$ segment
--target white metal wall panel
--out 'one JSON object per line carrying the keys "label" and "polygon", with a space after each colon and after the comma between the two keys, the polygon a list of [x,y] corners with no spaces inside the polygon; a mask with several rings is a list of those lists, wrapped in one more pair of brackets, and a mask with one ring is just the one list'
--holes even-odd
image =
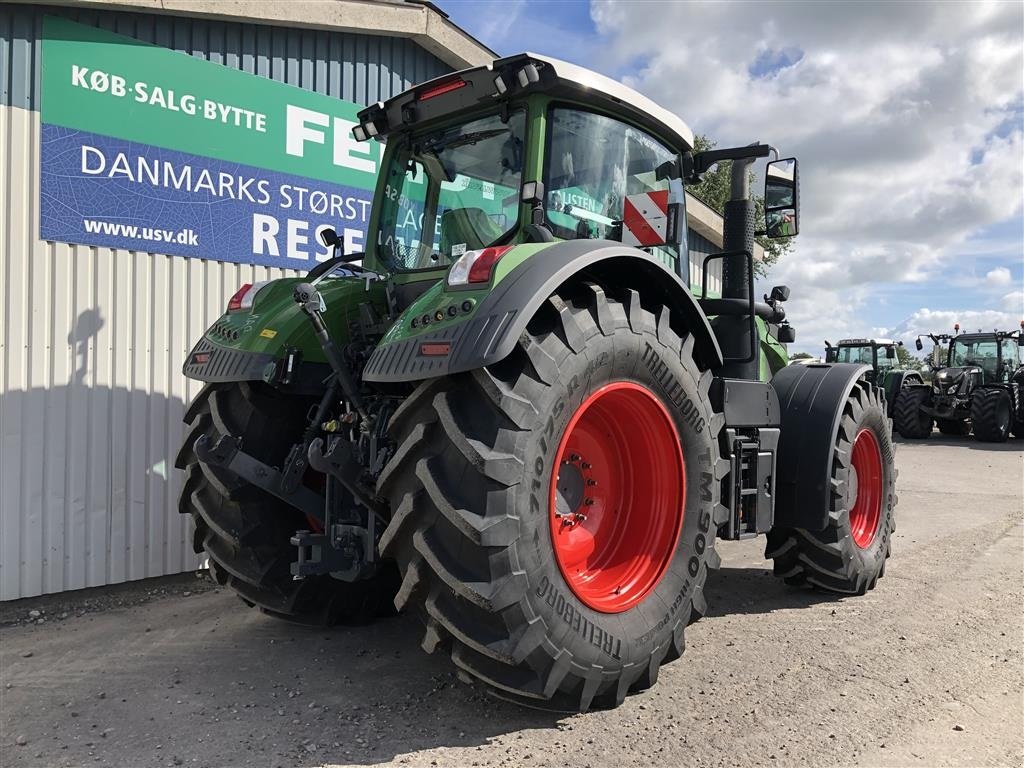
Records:
{"label": "white metal wall panel", "polygon": [[187,520],[175,512],[182,478],[170,465],[183,437],[182,415],[200,385],[181,376],[180,366],[192,343],[221,313],[227,297],[242,283],[296,274],[282,270],[40,241],[38,237],[39,121],[37,112],[0,105],[0,168],[4,169],[0,209],[0,294],[4,295],[0,355],[0,600],[181,572],[198,564],[188,541]]}
{"label": "white metal wall panel", "polygon": [[181,365],[192,344],[221,313],[227,299],[242,283],[298,274],[283,270],[39,241],[40,124],[38,79],[42,14],[55,13],[236,68],[363,104],[448,71],[443,63],[408,40],[125,13],[0,5],[0,346],[0,601],[179,572],[196,567],[187,519],[176,512],[182,478],[172,465],[183,436],[182,413],[200,386],[181,376]]}

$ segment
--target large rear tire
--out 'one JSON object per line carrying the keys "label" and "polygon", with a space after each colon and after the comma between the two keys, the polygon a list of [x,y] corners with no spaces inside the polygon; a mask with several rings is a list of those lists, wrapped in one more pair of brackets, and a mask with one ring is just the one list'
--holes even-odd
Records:
{"label": "large rear tire", "polygon": [[1007,440],[1013,421],[1013,406],[1009,393],[1003,389],[981,389],[975,393],[971,402],[971,418],[973,431],[976,439],[982,442],[994,442],[1001,443]]}
{"label": "large rear tire", "polygon": [[424,383],[391,419],[398,451],[380,478],[379,491],[390,500],[394,516],[381,541],[385,553],[395,558],[404,577],[395,605],[416,609],[427,625],[423,648],[448,652],[464,679],[481,683],[498,695],[528,705],[571,711],[618,705],[628,693],[655,684],[661,664],[682,655],[684,627],[705,612],[703,589],[708,568],[719,564],[713,548],[716,527],[726,519],[718,498],[727,463],[719,458],[718,434],[724,418],[712,412],[708,394],[712,373],[699,371],[693,357],[693,340],[672,329],[668,309],[644,310],[634,290],[615,300],[588,283],[552,296],[531,322],[513,353],[497,365]]}
{"label": "large rear tire", "polygon": [[213,444],[224,434],[242,438],[242,449],[269,465],[281,467],[291,445],[300,439],[310,403],[305,399],[283,396],[266,386],[244,383],[207,385],[191,404],[184,419],[191,426],[175,464],[186,473],[178,511],[191,515],[195,526],[193,550],[207,553],[212,576],[222,585],[232,588],[249,606],[256,606],[266,613],[295,622],[317,625],[364,621],[382,613],[392,613],[391,600],[399,584],[393,563],[384,564],[373,578],[357,582],[344,582],[323,574],[294,582],[289,569],[297,554],[289,539],[299,529],[310,527],[310,522],[296,509],[224,470],[200,463],[192,450],[197,438],[206,434]]}
{"label": "large rear tire", "polygon": [[903,437],[909,439],[924,439],[929,437],[933,428],[933,418],[921,409],[930,400],[931,392],[929,388],[921,386],[914,386],[901,390],[897,396],[892,411],[894,428]]}
{"label": "large rear tire", "polygon": [[890,539],[895,526],[894,510],[896,504],[894,450],[883,401],[877,389],[866,382],[858,381],[845,403],[830,465],[832,469],[830,503],[826,528],[820,532],[787,527],[772,529],[768,535],[765,556],[774,559],[774,573],[790,584],[808,584],[838,593],[862,594],[871,589],[884,574],[885,562],[891,552]]}

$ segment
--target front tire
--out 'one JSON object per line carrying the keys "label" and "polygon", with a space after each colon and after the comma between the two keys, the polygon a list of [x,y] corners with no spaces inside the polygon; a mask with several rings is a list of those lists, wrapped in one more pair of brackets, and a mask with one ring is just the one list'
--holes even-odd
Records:
{"label": "front tire", "polygon": [[921,386],[916,386],[901,390],[895,400],[892,411],[894,428],[903,437],[909,439],[925,439],[929,437],[933,428],[933,418],[921,409],[930,401],[931,393],[929,388]]}
{"label": "front tire", "polygon": [[242,449],[271,466],[281,466],[292,444],[300,439],[310,401],[283,395],[266,386],[245,382],[206,385],[189,407],[185,419],[190,428],[175,464],[187,474],[179,501],[179,511],[192,517],[194,524],[193,549],[208,555],[211,574],[220,585],[230,587],[244,602],[274,616],[299,623],[322,626],[365,621],[377,615],[392,612],[391,600],[398,585],[393,563],[384,563],[374,577],[358,582],[345,582],[323,575],[293,581],[289,567],[296,558],[296,549],[289,541],[297,530],[310,527],[310,523],[299,510],[243,481],[226,470],[200,463],[192,448],[199,437],[205,434],[213,445],[225,434],[242,438]]}
{"label": "front tire", "polygon": [[974,394],[971,404],[971,418],[974,435],[978,441],[1002,443],[1007,440],[1013,419],[1013,413],[1012,402],[1008,393],[1000,389],[981,389]]}
{"label": "front tire", "polygon": [[[713,540],[724,509],[718,502],[727,462],[719,459],[718,435],[723,419],[712,412],[708,396],[711,372],[700,373],[693,358],[693,340],[672,329],[668,309],[659,308],[657,317],[641,307],[637,292],[625,291],[620,302],[589,283],[551,297],[534,318],[510,358],[484,369],[426,382],[391,420],[398,451],[380,478],[379,488],[396,512],[381,541],[385,552],[396,559],[404,578],[395,606],[417,609],[426,622],[425,650],[446,650],[464,678],[484,684],[490,691],[523,704],[570,711],[618,705],[628,693],[654,685],[660,665],[683,654],[683,628],[706,611],[703,589],[708,568],[718,566]],[[648,443],[680,456],[659,464]],[[647,556],[657,567],[645,570],[636,554]],[[567,528],[562,523],[577,511],[584,515]],[[614,585],[616,563],[624,564]],[[628,440],[635,456],[622,448]],[[680,442],[666,444],[668,433]]]}
{"label": "front tire", "polygon": [[826,528],[820,532],[794,528],[773,528],[768,535],[765,556],[774,559],[774,573],[791,585],[808,584],[837,593],[862,594],[875,587],[877,580],[884,575],[885,562],[891,552],[890,539],[895,526],[894,510],[896,504],[894,450],[883,401],[877,389],[864,381],[858,381],[845,403],[830,463],[832,469],[830,503]]}

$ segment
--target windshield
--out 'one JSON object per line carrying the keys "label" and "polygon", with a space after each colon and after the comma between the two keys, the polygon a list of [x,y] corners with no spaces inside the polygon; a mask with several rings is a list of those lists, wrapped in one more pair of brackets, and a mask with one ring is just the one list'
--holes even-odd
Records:
{"label": "windshield", "polygon": [[387,181],[381,208],[377,240],[380,260],[398,272],[446,266],[465,251],[497,244],[516,228],[524,146],[525,114],[516,110],[505,121],[495,115],[409,137],[394,139],[403,142],[391,155],[385,172]]}
{"label": "windshield", "polygon": [[877,367],[881,369],[884,368],[893,368],[897,361],[897,357],[889,358],[888,356],[888,352],[892,347],[883,346],[878,348],[877,353]]}
{"label": "windshield", "polygon": [[998,354],[997,343],[996,339],[982,340],[964,340],[957,337],[953,343],[950,355],[949,366],[955,367],[978,366],[993,376],[997,373]]}
{"label": "windshield", "polygon": [[839,348],[836,362],[874,365],[872,348],[869,344],[868,346],[845,346]]}

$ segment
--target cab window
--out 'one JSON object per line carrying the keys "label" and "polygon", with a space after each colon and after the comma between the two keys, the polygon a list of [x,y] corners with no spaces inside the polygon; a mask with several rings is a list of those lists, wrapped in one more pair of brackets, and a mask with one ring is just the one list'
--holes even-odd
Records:
{"label": "cab window", "polygon": [[[625,198],[639,193],[670,190],[670,180],[656,178],[656,168],[677,158],[675,153],[645,132],[612,118],[576,109],[555,107],[550,111],[546,185],[546,222],[556,237],[567,239],[595,238],[622,241]],[[671,245],[653,247],[653,252],[674,268],[678,256],[678,247]],[[677,196],[682,199],[680,186]]]}

